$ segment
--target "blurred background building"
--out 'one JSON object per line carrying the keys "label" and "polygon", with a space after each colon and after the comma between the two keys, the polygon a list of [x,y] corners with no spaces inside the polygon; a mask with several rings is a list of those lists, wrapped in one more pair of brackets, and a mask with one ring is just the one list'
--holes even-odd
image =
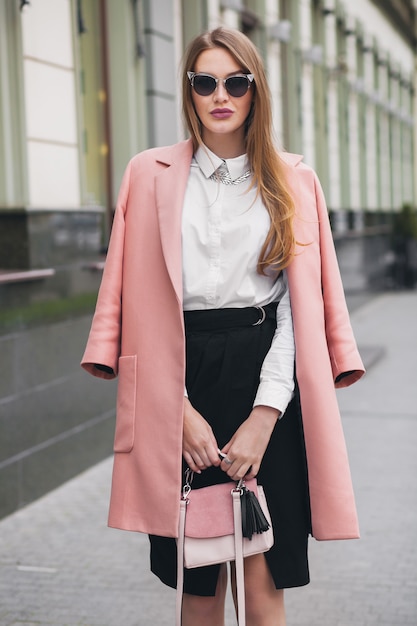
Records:
{"label": "blurred background building", "polygon": [[317,170],[325,190],[346,292],[351,297],[406,282],[397,259],[403,240],[393,246],[393,234],[413,228],[416,188],[415,121],[416,0],[21,0],[0,0],[0,515],[7,515],[112,452],[115,384],[91,380],[79,367],[101,275],[119,185],[126,163],[135,153],[152,146],[173,143],[186,137],[180,114],[178,63],[189,40],[198,33],[221,24],[241,29],[255,42],[265,59],[271,89],[276,133],[281,148],[304,155],[304,160]]}

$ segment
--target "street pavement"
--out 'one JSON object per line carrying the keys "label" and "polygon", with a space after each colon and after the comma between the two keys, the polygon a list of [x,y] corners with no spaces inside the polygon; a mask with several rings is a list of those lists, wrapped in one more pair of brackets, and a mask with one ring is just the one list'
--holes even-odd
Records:
{"label": "street pavement", "polygon": [[[417,626],[417,292],[392,292],[375,297],[353,310],[352,321],[360,349],[368,369],[367,376],[354,386],[338,392],[350,458],[361,526],[361,541],[322,542],[310,541],[310,564],[312,583],[303,588],[286,591],[287,626]],[[111,472],[111,459],[107,459],[29,506],[0,521],[0,626],[117,626],[174,626],[175,591],[166,588],[149,572],[148,540],[146,536],[106,528],[106,520]],[[227,626],[235,625],[230,599],[227,610]]]}

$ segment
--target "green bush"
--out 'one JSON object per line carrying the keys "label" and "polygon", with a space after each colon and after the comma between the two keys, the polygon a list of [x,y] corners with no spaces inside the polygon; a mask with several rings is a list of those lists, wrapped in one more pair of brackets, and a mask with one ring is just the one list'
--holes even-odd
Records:
{"label": "green bush", "polygon": [[395,239],[413,239],[417,240],[417,209],[410,204],[404,204],[402,208],[398,213],[394,214],[393,223],[393,228],[392,232]]}

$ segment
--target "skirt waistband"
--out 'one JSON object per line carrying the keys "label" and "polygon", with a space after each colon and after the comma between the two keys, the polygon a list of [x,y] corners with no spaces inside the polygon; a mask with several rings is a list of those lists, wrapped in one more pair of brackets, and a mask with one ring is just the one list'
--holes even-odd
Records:
{"label": "skirt waistband", "polygon": [[267,319],[276,320],[277,301],[263,306],[236,308],[227,308],[202,310],[184,311],[184,319],[186,332],[193,331],[229,329],[229,328],[259,326]]}

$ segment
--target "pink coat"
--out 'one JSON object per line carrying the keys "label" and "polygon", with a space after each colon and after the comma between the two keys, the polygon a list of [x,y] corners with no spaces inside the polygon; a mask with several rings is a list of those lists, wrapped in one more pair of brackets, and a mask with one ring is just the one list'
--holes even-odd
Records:
{"label": "pink coat", "polygon": [[[109,518],[109,525],[123,529],[173,537],[177,535],[181,480],[183,396],[185,373],[184,332],[182,306],[181,218],[183,201],[192,155],[190,140],[168,147],[151,149],[135,156],[129,164],[122,182],[109,249],[96,309],[82,365],[91,374],[104,378],[119,376],[114,450],[115,454]],[[343,372],[353,371],[336,386],[347,386],[360,378],[364,371],[351,329],[332,239],[325,202],[316,174],[295,155],[283,154],[289,170],[290,180],[296,199],[295,235],[297,241],[308,245],[298,247],[296,256],[287,270],[293,314],[296,346],[296,368],[301,400],[309,475],[313,536],[318,539],[358,538],[358,524],[347,454],[335,392],[335,379]],[[97,362],[113,369],[114,375],[94,368]]]}

